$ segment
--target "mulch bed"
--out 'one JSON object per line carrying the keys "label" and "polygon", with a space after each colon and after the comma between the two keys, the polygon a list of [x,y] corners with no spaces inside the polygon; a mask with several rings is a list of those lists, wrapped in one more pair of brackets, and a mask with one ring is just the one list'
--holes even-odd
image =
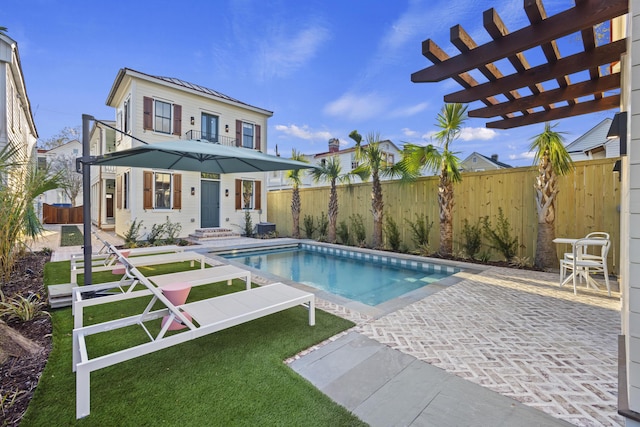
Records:
{"label": "mulch bed", "polygon": [[[15,357],[11,356],[0,367],[0,399],[8,395],[13,396],[17,392],[17,398],[11,406],[8,402],[3,403],[0,418],[0,425],[18,426],[35,390],[51,349],[52,339],[51,340],[52,326],[50,316],[43,316],[27,322],[10,321],[6,324],[14,329],[43,348],[41,352],[31,356]],[[46,294],[43,283],[43,271],[45,263],[49,261],[51,255],[43,253],[36,253],[28,255],[17,262],[11,275],[9,282],[2,284],[2,291],[7,299],[18,294],[27,297],[32,294],[37,294],[44,298]]]}

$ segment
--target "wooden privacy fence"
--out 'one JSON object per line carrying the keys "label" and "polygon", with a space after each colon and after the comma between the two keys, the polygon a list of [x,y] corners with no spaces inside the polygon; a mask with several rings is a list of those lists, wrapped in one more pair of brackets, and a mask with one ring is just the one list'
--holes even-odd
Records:
{"label": "wooden privacy fence", "polygon": [[48,224],[76,224],[83,223],[83,206],[75,207],[58,207],[43,203],[43,223]]}
{"label": "wooden privacy fence", "polygon": [[[494,227],[500,206],[510,223],[513,235],[517,237],[520,245],[518,256],[534,259],[537,234],[537,215],[535,203],[534,185],[537,167],[525,167],[481,172],[464,173],[462,182],[455,185],[454,228],[454,252],[462,251],[461,236],[464,218],[474,225],[480,217],[488,216]],[[616,158],[576,162],[574,172],[567,176],[559,178],[555,224],[557,237],[581,237],[592,231],[605,231],[611,234],[612,246],[609,256],[610,271],[618,272],[620,185],[617,174],[612,171]],[[437,198],[438,177],[422,177],[411,183],[392,181],[383,182],[384,215],[392,217],[398,225],[402,243],[409,248],[414,248],[411,231],[406,220],[416,221],[416,215],[425,214],[434,224],[430,236],[430,248],[435,251],[439,245],[439,221]],[[371,211],[371,182],[338,186],[339,222],[345,221],[350,225],[349,216],[356,214],[362,215],[368,236],[373,232],[373,222]],[[276,224],[280,236],[291,235],[292,222],[291,211],[291,189],[268,192],[268,221]],[[300,221],[301,235],[304,236],[303,219],[306,214],[318,218],[321,212],[327,213],[329,193],[329,187],[300,189],[302,210]],[[558,247],[558,257],[571,248]],[[492,249],[493,259],[500,260],[501,254]]]}

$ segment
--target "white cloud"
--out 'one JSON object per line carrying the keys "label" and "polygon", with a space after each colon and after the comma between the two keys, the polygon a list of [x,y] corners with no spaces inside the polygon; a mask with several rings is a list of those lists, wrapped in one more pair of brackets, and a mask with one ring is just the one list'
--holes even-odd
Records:
{"label": "white cloud", "polygon": [[310,129],[308,125],[299,126],[295,125],[276,125],[275,130],[283,133],[283,134],[306,140],[314,140],[318,139],[328,141],[332,136],[330,132],[326,131],[314,131]]}
{"label": "white cloud", "polygon": [[460,134],[460,138],[464,141],[481,140],[490,140],[497,136],[497,132],[492,129],[481,127],[477,128],[469,127],[463,127]]}
{"label": "white cloud", "polygon": [[419,113],[423,111],[427,108],[429,104],[427,102],[423,102],[418,104],[406,107],[396,109],[390,113],[390,117],[409,117]]}
{"label": "white cloud", "polygon": [[409,137],[415,137],[419,135],[419,132],[412,130],[408,128],[402,128],[401,130],[404,136]]}
{"label": "white cloud", "polygon": [[522,152],[524,153],[517,154],[513,154],[509,155],[509,159],[512,160],[532,159],[534,159],[536,153],[532,152]]}
{"label": "white cloud", "polygon": [[359,95],[348,93],[342,96],[338,99],[326,105],[323,110],[325,114],[332,116],[339,116],[351,120],[366,120],[383,114],[389,101],[385,98],[373,93]]}
{"label": "white cloud", "polygon": [[316,25],[299,30],[296,34],[286,34],[279,32],[275,36],[264,38],[260,44],[262,54],[258,56],[257,69],[262,70],[263,78],[278,77],[285,77],[304,65],[313,58],[322,44],[330,38],[330,32],[324,26]]}

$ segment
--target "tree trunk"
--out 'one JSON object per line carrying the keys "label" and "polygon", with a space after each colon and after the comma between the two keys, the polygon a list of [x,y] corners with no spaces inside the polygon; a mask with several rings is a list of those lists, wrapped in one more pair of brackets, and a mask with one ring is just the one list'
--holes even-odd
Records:
{"label": "tree trunk", "polygon": [[293,188],[291,207],[292,211],[293,227],[292,234],[293,238],[300,238],[299,222],[301,209],[301,203],[299,189],[296,187]]}
{"label": "tree trunk", "polygon": [[542,158],[539,167],[539,173],[534,184],[538,219],[537,243],[536,247],[534,265],[539,268],[546,269],[556,267],[558,263],[556,248],[553,240],[555,237],[555,202],[558,191],[556,187],[557,181],[551,163],[546,153]]}
{"label": "tree trunk", "polygon": [[557,266],[558,260],[555,244],[552,242],[555,238],[554,223],[539,222],[538,225],[537,242],[534,263],[536,267],[546,269]]}
{"label": "tree trunk", "polygon": [[335,180],[332,180],[329,200],[328,215],[329,225],[328,230],[328,234],[327,238],[330,243],[336,243],[336,227],[338,212],[338,200],[336,187]]}
{"label": "tree trunk", "polygon": [[442,255],[452,255],[453,228],[453,219],[452,215],[454,203],[454,199],[453,184],[448,180],[446,176],[441,176],[438,188],[439,215],[440,223],[440,244],[438,252]]}
{"label": "tree trunk", "polygon": [[36,354],[38,352],[44,350],[41,346],[28,339],[12,328],[6,325],[4,321],[0,320],[0,364],[4,363],[10,356],[17,357]]}
{"label": "tree trunk", "polygon": [[373,178],[372,203],[372,211],[374,223],[372,247],[376,249],[382,248],[383,218],[383,209],[384,207],[382,189],[378,175],[374,171]]}

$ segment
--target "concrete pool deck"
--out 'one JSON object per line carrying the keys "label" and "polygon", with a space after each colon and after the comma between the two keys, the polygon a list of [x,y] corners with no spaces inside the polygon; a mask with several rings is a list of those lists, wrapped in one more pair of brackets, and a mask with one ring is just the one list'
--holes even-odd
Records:
{"label": "concrete pool deck", "polygon": [[[558,288],[558,274],[494,267],[475,274],[459,273],[457,281],[381,315],[361,312],[354,306],[341,305],[318,294],[318,307],[356,322],[356,326],[348,332],[306,351],[289,361],[290,366],[333,399],[371,425],[485,426],[490,425],[568,425],[591,426],[623,425],[623,418],[617,414],[617,341],[620,328],[620,294],[614,291],[608,298],[605,291],[588,291],[582,286],[575,296],[571,287]],[[201,246],[195,250],[207,252],[213,248],[235,248],[257,243],[265,245],[298,241],[290,239],[260,240],[250,239],[228,239]],[[55,260],[64,259],[66,253],[79,252],[79,247],[57,249],[52,243]]]}

